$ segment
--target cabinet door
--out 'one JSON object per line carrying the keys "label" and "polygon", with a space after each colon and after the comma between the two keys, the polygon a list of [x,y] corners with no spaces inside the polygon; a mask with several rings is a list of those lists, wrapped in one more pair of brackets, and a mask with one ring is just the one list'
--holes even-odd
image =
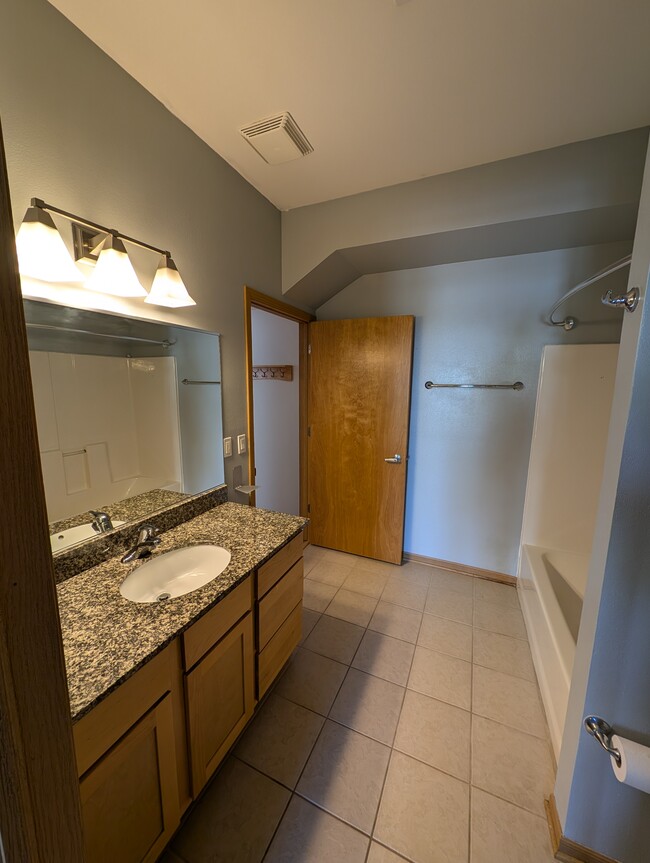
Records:
{"label": "cabinet door", "polygon": [[172,701],[168,694],[140,720],[81,778],[80,787],[84,828],[85,860],[89,863],[148,863],[156,860],[178,826],[180,819]]}
{"label": "cabinet door", "polygon": [[250,612],[210,651],[186,677],[186,688],[193,795],[196,796],[217,767],[252,715],[254,704],[254,657],[252,616]]}

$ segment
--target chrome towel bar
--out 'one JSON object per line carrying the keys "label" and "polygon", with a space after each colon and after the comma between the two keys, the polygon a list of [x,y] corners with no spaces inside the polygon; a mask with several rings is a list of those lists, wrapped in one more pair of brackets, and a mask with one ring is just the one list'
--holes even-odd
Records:
{"label": "chrome towel bar", "polygon": [[522,381],[517,381],[511,384],[448,384],[434,383],[430,381],[426,381],[424,385],[426,389],[441,388],[453,388],[476,389],[505,389],[518,391],[524,389],[524,385]]}
{"label": "chrome towel bar", "polygon": [[197,380],[183,379],[181,384],[188,385],[218,385],[222,382],[218,381],[214,381],[206,380],[208,381]]}

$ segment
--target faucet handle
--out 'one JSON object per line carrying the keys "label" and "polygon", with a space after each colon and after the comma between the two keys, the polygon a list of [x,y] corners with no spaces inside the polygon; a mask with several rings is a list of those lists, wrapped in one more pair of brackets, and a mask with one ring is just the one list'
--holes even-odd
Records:
{"label": "faucet handle", "polygon": [[161,541],[157,534],[158,534],[158,530],[156,526],[150,523],[142,525],[138,535],[138,544],[143,543],[149,543],[155,545],[159,545]]}

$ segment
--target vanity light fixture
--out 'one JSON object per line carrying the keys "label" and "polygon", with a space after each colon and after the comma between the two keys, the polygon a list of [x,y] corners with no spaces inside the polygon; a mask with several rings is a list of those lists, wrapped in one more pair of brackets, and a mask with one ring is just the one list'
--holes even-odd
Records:
{"label": "vanity light fixture", "polygon": [[[68,219],[73,225],[77,260],[94,264],[94,269],[84,285],[90,290],[122,297],[141,297],[151,304],[172,307],[179,307],[195,305],[184,284],[169,252],[46,203],[38,198],[33,198],[16,239],[21,274],[52,282],[68,282],[83,281],[84,277],[73,261],[48,211]],[[140,283],[128,256],[124,242],[155,252],[162,256],[149,296]],[[52,249],[56,250],[56,262]]]}
{"label": "vanity light fixture", "polygon": [[195,301],[190,297],[173,260],[167,251],[162,257],[157,269],[149,294],[145,300],[146,303],[170,307],[179,307],[196,305]]}
{"label": "vanity light fixture", "polygon": [[20,273],[36,279],[52,282],[80,282],[84,280],[84,276],[75,264],[50,214],[33,202],[26,213],[16,238],[16,244]]}

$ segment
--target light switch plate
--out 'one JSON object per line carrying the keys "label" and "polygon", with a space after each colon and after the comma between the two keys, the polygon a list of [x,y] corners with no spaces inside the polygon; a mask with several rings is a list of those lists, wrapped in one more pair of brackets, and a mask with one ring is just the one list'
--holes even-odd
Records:
{"label": "light switch plate", "polygon": [[224,457],[228,457],[232,456],[232,437],[224,437],[223,441],[223,445]]}
{"label": "light switch plate", "polygon": [[246,434],[242,434],[237,436],[237,450],[240,455],[246,452]]}

